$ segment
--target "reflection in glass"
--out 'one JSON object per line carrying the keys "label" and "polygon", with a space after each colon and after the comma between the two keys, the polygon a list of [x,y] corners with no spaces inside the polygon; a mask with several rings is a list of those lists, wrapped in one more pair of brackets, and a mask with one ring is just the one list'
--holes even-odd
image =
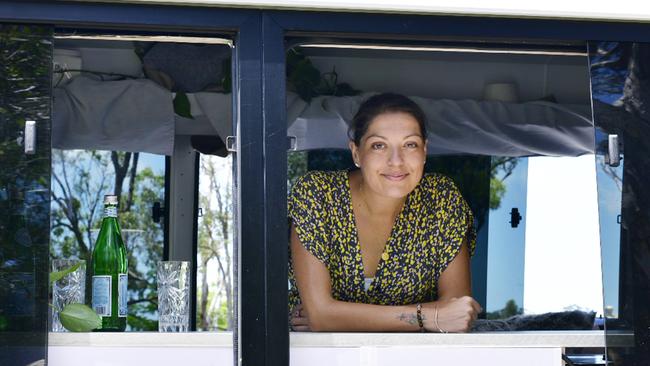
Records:
{"label": "reflection in glass", "polygon": [[[50,88],[52,49],[52,28],[48,27],[0,24],[0,346],[0,364],[28,364],[45,358],[46,352],[48,300],[48,262],[47,253],[49,229],[50,105]],[[36,121],[36,149],[34,154],[25,154],[25,125],[28,120]]]}
{"label": "reflection in glass", "polygon": [[[498,164],[507,158],[492,158],[493,173],[490,184],[489,243],[487,282],[487,295],[486,318],[506,318],[523,312],[525,239],[525,233],[527,218],[526,206],[527,168],[528,158],[510,158],[510,164]],[[522,218],[519,223],[511,223],[513,219],[511,212],[516,208]]]}
{"label": "reflection in glass", "polygon": [[232,165],[232,156],[223,157],[206,155],[201,155],[199,181],[199,203],[202,213],[198,219],[197,288],[197,330],[208,331],[233,330],[233,228]]}
{"label": "reflection in glass", "polygon": [[157,265],[157,274],[156,279],[157,285],[159,325],[158,332],[185,332],[189,331],[190,313],[190,262],[186,261],[160,261]]}
{"label": "reflection in glass", "polygon": [[[601,203],[601,241],[605,295],[608,358],[617,365],[646,365],[650,360],[650,273],[647,268],[650,256],[650,209],[650,196],[648,188],[650,184],[650,148],[648,144],[650,133],[650,110],[647,106],[650,94],[650,84],[648,77],[650,69],[650,43],[592,42],[590,46],[591,73],[594,115],[599,156],[597,162],[598,169],[599,199]],[[623,157],[622,164],[617,167],[610,164],[609,143],[611,135],[616,135],[620,142],[618,147]],[[617,335],[628,332],[634,334],[634,347],[628,347],[617,341]]]}
{"label": "reflection in glass", "polygon": [[63,310],[66,305],[76,303],[81,304],[85,304],[86,264],[85,260],[67,259],[55,259],[51,261],[52,265],[52,272],[59,272],[66,271],[74,266],[78,266],[75,270],[69,273],[62,278],[52,283],[52,312],[51,331],[56,332],[65,332],[67,331],[60,322],[59,312]]}

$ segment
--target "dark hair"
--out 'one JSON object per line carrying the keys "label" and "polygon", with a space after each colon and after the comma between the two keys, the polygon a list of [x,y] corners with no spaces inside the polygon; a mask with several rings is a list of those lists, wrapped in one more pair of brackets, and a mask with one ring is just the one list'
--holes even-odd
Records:
{"label": "dark hair", "polygon": [[366,133],[372,121],[378,116],[384,113],[402,112],[411,115],[418,123],[423,140],[427,138],[425,124],[426,116],[420,107],[413,101],[407,97],[399,94],[391,93],[381,93],[373,96],[364,101],[355,115],[348,133],[349,138],[358,146],[362,138]]}

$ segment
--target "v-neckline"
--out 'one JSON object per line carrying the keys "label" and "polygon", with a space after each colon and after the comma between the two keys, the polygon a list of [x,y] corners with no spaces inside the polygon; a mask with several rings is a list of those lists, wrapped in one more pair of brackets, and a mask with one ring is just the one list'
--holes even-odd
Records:
{"label": "v-neckline", "polygon": [[[351,170],[343,171],[346,185],[346,189],[348,204],[348,214],[350,218],[353,233],[352,237],[354,241],[357,272],[357,275],[360,279],[359,284],[363,289],[365,281],[365,268],[362,255],[361,247],[352,198],[350,179]],[[383,271],[384,265],[390,258],[392,247],[395,237],[395,230],[399,223],[401,223],[405,210],[408,205],[412,191],[407,196],[398,214],[395,219],[381,255],[377,264],[374,275],[368,289],[364,291],[368,293],[375,289],[375,284]],[[384,259],[384,253],[388,254],[388,259]]]}

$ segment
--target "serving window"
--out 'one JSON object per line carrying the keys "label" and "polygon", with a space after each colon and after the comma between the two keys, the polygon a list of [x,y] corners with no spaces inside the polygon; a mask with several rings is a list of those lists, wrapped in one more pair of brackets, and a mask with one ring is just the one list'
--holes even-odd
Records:
{"label": "serving window", "polygon": [[[137,282],[131,282],[132,329],[155,329],[151,264],[160,258],[194,261],[193,326],[201,330],[233,329],[233,334],[190,334],[182,345],[172,336],[123,334],[121,340],[96,334],[50,336],[50,350],[69,357],[60,363],[68,365],[120,351],[124,345],[170,363],[166,355],[199,362],[194,346],[204,347],[225,360],[243,364],[285,364],[302,360],[330,362],[325,353],[362,362],[420,362],[434,352],[438,361],[451,354],[449,363],[475,363],[476,355],[503,360],[541,359],[540,343],[554,349],[547,364],[558,363],[565,344],[546,332],[510,333],[506,336],[410,334],[288,334],[285,314],[286,264],[285,194],[300,176],[312,170],[355,169],[347,147],[349,121],[362,101],[376,92],[397,92],[416,100],[430,117],[427,171],[443,173],[455,181],[474,213],[479,242],[472,263],[472,293],[485,310],[479,319],[485,325],[508,324],[507,319],[531,320],[548,313],[554,322],[535,323],[530,330],[600,327],[605,316],[610,361],[643,365],[647,356],[647,218],[647,43],[589,42],[583,39],[647,39],[643,24],[486,17],[290,12],[210,7],[14,1],[0,6],[7,11],[3,22],[96,26],[107,31],[80,34],[47,26],[2,24],[0,31],[11,69],[1,86],[5,105],[1,109],[6,188],[0,189],[0,200],[8,207],[2,223],[6,228],[0,277],[10,283],[1,294],[0,329],[10,348],[5,358],[35,361],[46,353],[47,258],[80,253],[91,244],[96,219],[87,220],[85,237],[75,238],[61,200],[69,190],[55,181],[63,176],[88,185],[101,181],[101,173],[86,179],[74,169],[97,166],[111,183],[120,175],[130,222],[124,224]],[[132,133],[143,115],[127,119],[128,128],[112,130],[127,137],[113,145],[98,137],[89,145],[75,138],[83,130],[78,123],[61,130],[50,120],[71,124],[76,116],[48,103],[54,93],[59,102],[72,95],[74,81],[85,74],[93,86],[76,95],[86,99],[109,83],[156,81],[170,102],[144,112],[173,116],[139,135]],[[218,37],[226,45],[220,72],[193,72],[202,68],[184,68],[197,77],[220,75],[222,87],[230,82],[232,93],[224,88],[178,93],[164,73],[142,74],[142,57],[154,44],[211,45]],[[602,346],[602,332],[581,332],[573,345]],[[36,155],[24,155],[27,127],[36,121]],[[161,147],[148,138],[172,133],[174,144]],[[101,188],[85,190],[78,198],[102,195]],[[66,351],[70,338],[78,342],[75,352]],[[27,355],[26,344],[38,349],[38,355]],[[124,116],[126,111],[118,107],[109,117]],[[285,156],[285,125],[291,151]],[[151,93],[139,92],[133,98],[151,98]],[[87,206],[71,198],[70,208]],[[107,93],[100,93],[99,103],[109,100]],[[579,319],[564,317],[575,313],[587,316]],[[458,35],[446,39],[431,34]],[[185,54],[171,51],[169,58]],[[24,335],[26,328],[39,334]],[[85,349],[92,357],[80,357]]]}
{"label": "serving window", "polygon": [[[51,258],[80,258],[89,263],[102,217],[102,197],[113,192],[120,197],[118,215],[129,260],[128,331],[158,331],[158,300],[156,274],[157,262],[164,260],[188,260],[191,266],[190,329],[206,331],[233,330],[233,244],[236,240],[233,207],[233,159],[225,145],[227,136],[233,136],[231,81],[231,40],[227,38],[172,37],[163,35],[138,35],[82,34],[64,30],[54,35],[52,90],[53,98],[52,125],[52,213]],[[86,277],[92,276],[89,264]],[[87,289],[89,300],[91,285]]]}
{"label": "serving window", "polygon": [[[355,169],[347,144],[349,125],[360,104],[373,94],[386,92],[399,93],[413,99],[427,115],[427,160],[424,171],[444,174],[453,179],[472,209],[478,234],[476,252],[472,259],[472,293],[484,310],[475,326],[475,331],[506,330],[550,330],[593,329],[602,324],[603,308],[600,253],[600,222],[596,176],[615,169],[596,157],[595,133],[591,109],[589,62],[585,43],[484,40],[480,42],[438,41],[387,41],[331,40],[296,38],[289,43],[297,45],[287,51],[287,132],[296,149],[288,154],[289,189],[298,176],[313,170]],[[600,221],[616,217],[601,213]]]}

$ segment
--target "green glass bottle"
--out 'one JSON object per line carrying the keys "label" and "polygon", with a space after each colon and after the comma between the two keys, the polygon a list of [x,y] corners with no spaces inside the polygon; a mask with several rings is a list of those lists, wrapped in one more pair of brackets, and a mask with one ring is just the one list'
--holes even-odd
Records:
{"label": "green glass bottle", "polygon": [[127,311],[127,296],[128,268],[126,250],[121,236],[121,232],[117,218],[118,197],[114,195],[105,195],[104,200],[104,216],[99,234],[92,255],[92,308],[102,319],[102,328],[97,331],[124,331],[126,327]]}

